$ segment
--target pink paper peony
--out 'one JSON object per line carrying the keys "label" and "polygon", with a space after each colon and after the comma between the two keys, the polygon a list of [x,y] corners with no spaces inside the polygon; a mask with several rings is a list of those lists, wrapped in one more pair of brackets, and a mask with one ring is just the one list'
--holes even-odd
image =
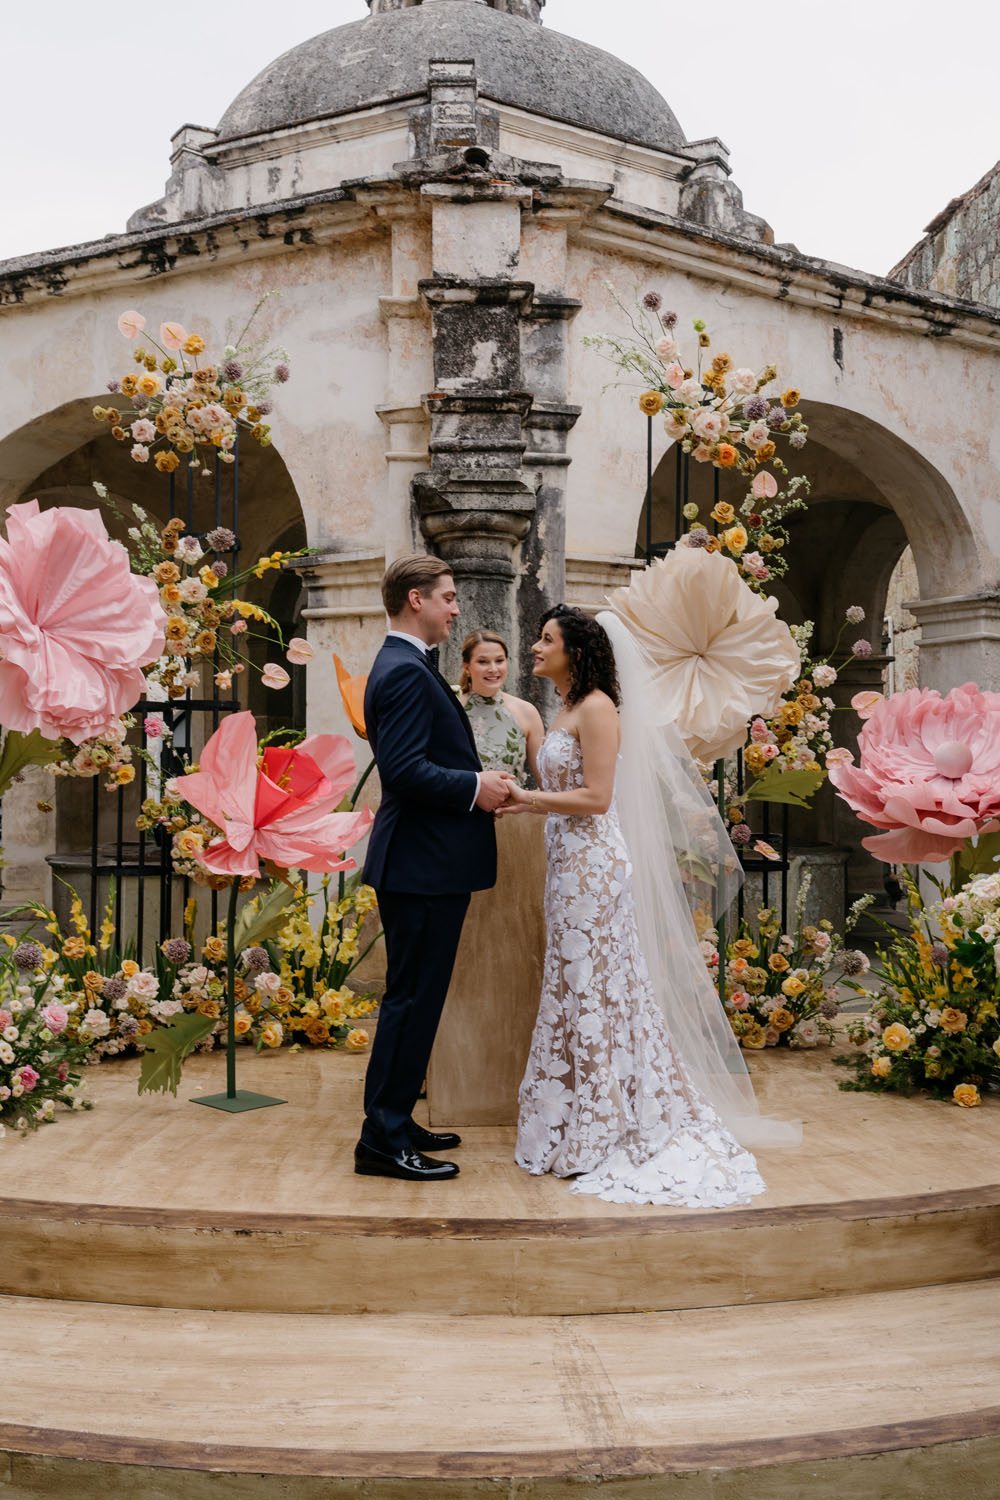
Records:
{"label": "pink paper peony", "polygon": [[968,837],[1000,827],[1000,694],[981,691],[975,683],[967,683],[942,697],[937,691],[912,689],[879,702],[871,708],[859,740],[859,765],[828,764],[830,779],[841,796],[863,819],[886,832],[863,839],[863,846],[885,862],[923,863],[943,861],[960,849]]}
{"label": "pink paper peony", "polygon": [[6,538],[0,541],[0,721],[6,729],[28,733],[38,728],[48,740],[64,736],[78,744],[106,731],[116,716],[128,711],[143,693],[142,667],[157,658],[164,648],[165,619],[154,580],[132,574],[125,548],[110,540],[99,512],[66,507],[41,511],[36,500],[9,507]]}
{"label": "pink paper peony", "polygon": [[242,712],[230,715],[201,752],[199,771],[181,779],[179,789],[183,797],[225,832],[225,838],[212,843],[200,858],[209,870],[228,875],[258,875],[261,858],[282,869],[296,868],[325,873],[353,867],[355,861],[345,858],[345,851],[365,835],[374,817],[368,808],[355,812],[334,812],[355,777],[356,767],[350,744],[344,736],[316,735],[292,750],[270,746],[264,750],[259,768],[256,726],[252,713]]}

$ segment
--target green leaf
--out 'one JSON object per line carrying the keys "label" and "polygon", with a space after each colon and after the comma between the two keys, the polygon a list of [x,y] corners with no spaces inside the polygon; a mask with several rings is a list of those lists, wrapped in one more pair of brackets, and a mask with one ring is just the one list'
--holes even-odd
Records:
{"label": "green leaf", "polygon": [[0,796],[7,791],[17,775],[30,765],[48,765],[63,758],[64,748],[61,741],[45,738],[38,729],[27,735],[16,731],[9,731],[5,737],[0,755]]}
{"label": "green leaf", "polygon": [[978,835],[974,846],[968,841],[952,858],[952,890],[957,891],[974,876],[994,872],[996,859],[1000,858],[1000,831],[989,834]]}
{"label": "green leaf", "polygon": [[[298,898],[297,893],[280,882],[274,882],[266,895],[261,898],[258,909],[253,912],[250,902],[242,909],[237,919],[234,934],[234,950],[237,956],[247,947],[260,945],[267,939],[275,937],[287,921],[288,910]],[[291,870],[288,878],[295,880]]]}
{"label": "green leaf", "polygon": [[215,1019],[194,1011],[171,1016],[146,1036],[137,1092],[172,1092],[176,1097],[183,1062],[200,1040],[207,1036],[215,1026]]}
{"label": "green leaf", "polygon": [[771,803],[788,804],[808,808],[812,797],[826,778],[824,770],[797,769],[781,771],[772,763],[752,783],[744,795],[747,800],[763,801]]}

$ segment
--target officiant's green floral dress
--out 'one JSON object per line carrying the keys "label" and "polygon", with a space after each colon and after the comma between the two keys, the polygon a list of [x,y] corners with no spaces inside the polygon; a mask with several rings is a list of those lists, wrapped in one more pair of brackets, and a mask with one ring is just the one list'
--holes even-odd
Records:
{"label": "officiant's green floral dress", "polygon": [[504,701],[502,693],[492,697],[484,697],[471,692],[464,706],[470,719],[478,753],[484,770],[509,771],[521,785],[525,780],[526,756],[526,736]]}

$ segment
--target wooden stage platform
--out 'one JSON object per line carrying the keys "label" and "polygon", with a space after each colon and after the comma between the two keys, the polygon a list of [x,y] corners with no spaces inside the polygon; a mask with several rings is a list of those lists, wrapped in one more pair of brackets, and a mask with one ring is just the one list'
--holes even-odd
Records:
{"label": "wooden stage platform", "polygon": [[805,1121],[802,1150],[760,1154],[769,1192],[747,1209],[702,1212],[609,1205],[523,1173],[512,1162],[513,1129],[467,1129],[458,1180],[428,1187],[353,1176],[364,1056],[239,1055],[240,1086],[288,1098],[288,1105],[237,1116],[192,1107],[190,1095],[219,1089],[222,1059],[192,1058],[180,1098],[137,1098],[135,1062],[105,1064],[87,1074],[96,1109],[0,1147],[0,1298],[5,1372],[0,1385],[0,1495],[6,1500],[103,1497],[418,1500],[473,1496],[713,1500],[981,1497],[991,1492],[1000,1447],[1000,1100],[968,1113],[942,1103],[841,1093],[828,1053],[755,1055],[750,1062],[764,1109]]}

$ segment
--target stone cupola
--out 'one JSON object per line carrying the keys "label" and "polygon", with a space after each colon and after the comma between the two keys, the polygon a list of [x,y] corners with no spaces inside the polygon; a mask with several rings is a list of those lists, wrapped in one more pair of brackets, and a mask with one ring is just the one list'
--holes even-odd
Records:
{"label": "stone cupola", "polygon": [[[476,0],[474,1],[496,11],[531,21],[540,22],[542,9],[547,0]],[[448,4],[451,0],[366,0],[373,15],[413,8],[422,5]]]}

